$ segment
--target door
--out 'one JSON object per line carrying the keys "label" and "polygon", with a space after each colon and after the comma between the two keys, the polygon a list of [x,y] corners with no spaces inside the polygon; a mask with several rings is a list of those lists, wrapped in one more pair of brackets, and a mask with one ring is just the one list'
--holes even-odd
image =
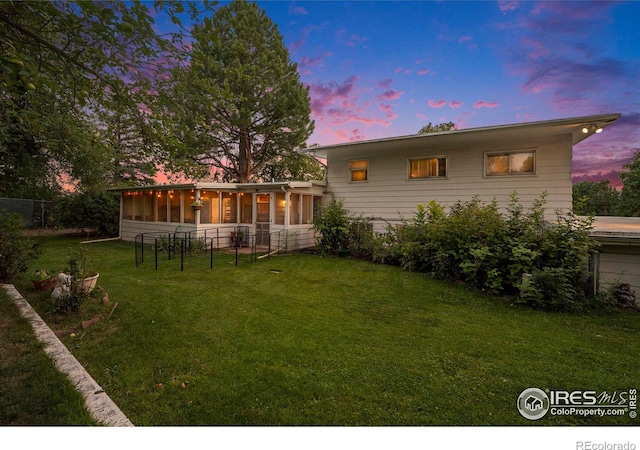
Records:
{"label": "door", "polygon": [[267,246],[269,241],[270,225],[270,194],[258,194],[256,197],[256,246]]}

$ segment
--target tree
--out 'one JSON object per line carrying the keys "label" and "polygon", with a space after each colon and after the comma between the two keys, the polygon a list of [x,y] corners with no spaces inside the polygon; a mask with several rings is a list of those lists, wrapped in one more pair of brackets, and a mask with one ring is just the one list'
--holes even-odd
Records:
{"label": "tree", "polygon": [[175,166],[189,175],[197,177],[209,172],[211,167],[219,169],[225,181],[246,182],[257,179],[261,170],[274,161],[290,155],[293,149],[302,146],[313,130],[308,88],[300,82],[296,64],[290,62],[288,51],[275,24],[256,4],[240,0],[236,0],[216,11],[212,19],[206,18],[193,29],[194,40],[188,67],[173,71],[171,97],[169,112],[174,120],[164,126],[171,127],[174,137],[169,148]]}
{"label": "tree", "polygon": [[610,185],[610,180],[604,180],[598,183],[592,182],[581,182],[573,184],[573,212],[578,215],[588,215],[607,216],[619,214],[620,202],[620,195],[618,191]]}
{"label": "tree", "polygon": [[266,181],[277,180],[292,180],[296,181],[323,180],[325,177],[325,167],[315,158],[306,154],[291,151],[268,161],[265,165],[255,172],[254,177],[260,180]]}
{"label": "tree", "polygon": [[635,154],[630,163],[626,164],[623,168],[627,170],[621,173],[620,177],[623,182],[623,187],[621,191],[621,207],[625,215],[636,217],[640,216],[640,149]]}
{"label": "tree", "polygon": [[456,129],[456,125],[452,122],[447,122],[434,125],[430,122],[419,130],[418,134],[426,134],[433,133],[444,132]]}
{"label": "tree", "polygon": [[[156,124],[146,106],[157,102],[153,82],[183,57],[182,44],[188,33],[181,25],[179,16],[187,14],[193,18],[212,7],[211,2],[119,2],[15,1],[0,3],[0,132],[0,153],[16,155],[18,161],[28,160],[30,153],[38,155],[31,166],[38,164],[38,169],[16,174],[34,184],[35,177],[47,171],[47,179],[60,184],[60,174],[65,173],[68,181],[79,182],[81,187],[104,183],[105,172],[117,168],[123,148],[135,171],[149,175],[156,167],[148,161],[160,159],[148,140],[141,146],[114,147],[105,137],[111,135],[111,125],[103,119],[107,116],[119,115],[129,119],[128,134],[134,132],[139,136],[161,136],[153,129]],[[23,170],[18,166],[0,168],[3,191],[12,192],[14,177],[6,173]],[[176,28],[166,35],[157,34],[154,24],[155,16],[170,19]]]}

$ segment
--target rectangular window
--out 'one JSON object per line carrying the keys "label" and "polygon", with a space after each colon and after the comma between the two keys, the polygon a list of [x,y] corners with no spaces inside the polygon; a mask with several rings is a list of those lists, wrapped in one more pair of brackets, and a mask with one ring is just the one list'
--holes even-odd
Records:
{"label": "rectangular window", "polygon": [[176,223],[180,223],[180,211],[181,195],[181,191],[169,191],[170,205],[170,222]]}
{"label": "rectangular window", "polygon": [[369,160],[353,160],[349,161],[350,179],[351,182],[363,182],[368,180],[368,172]]}
{"label": "rectangular window", "polygon": [[219,191],[208,191],[202,190],[200,197],[202,201],[202,208],[200,212],[200,224],[216,224],[220,223],[219,206]]}
{"label": "rectangular window", "polygon": [[309,195],[302,195],[302,219],[301,224],[308,224],[312,223],[313,213],[313,196]]}
{"label": "rectangular window", "polygon": [[286,202],[284,193],[278,192],[275,199],[276,204],[275,205],[275,223],[279,225],[284,225],[285,221],[285,210]]}
{"label": "rectangular window", "polygon": [[195,190],[189,191],[183,191],[183,219],[184,223],[195,223],[195,211],[191,205],[195,200]]}
{"label": "rectangular window", "polygon": [[124,219],[130,220],[134,220],[135,202],[135,197],[133,192],[125,192],[123,195],[123,199]]}
{"label": "rectangular window", "polygon": [[485,154],[485,172],[486,176],[517,175],[531,175],[535,174],[535,152],[529,152],[492,153]]}
{"label": "rectangular window", "polygon": [[300,194],[290,194],[290,225],[295,225],[300,224]]}
{"label": "rectangular window", "polygon": [[222,213],[223,223],[237,223],[237,195],[234,193],[223,192],[222,197]]}
{"label": "rectangular window", "polygon": [[241,223],[249,224],[252,223],[252,194],[248,193],[240,193],[241,213]]}
{"label": "rectangular window", "polygon": [[158,222],[167,222],[167,191],[157,191],[156,193],[158,209]]}
{"label": "rectangular window", "polygon": [[142,193],[143,211],[142,216],[142,220],[147,221],[155,221],[155,214],[156,206],[155,197],[152,191]]}
{"label": "rectangular window", "polygon": [[434,157],[432,158],[418,158],[409,160],[409,179],[416,179],[436,177],[447,177],[447,157]]}

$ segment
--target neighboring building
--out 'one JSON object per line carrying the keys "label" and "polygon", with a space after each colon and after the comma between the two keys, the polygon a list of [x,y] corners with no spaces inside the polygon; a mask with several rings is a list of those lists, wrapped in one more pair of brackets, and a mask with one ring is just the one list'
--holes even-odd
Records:
{"label": "neighboring building", "polygon": [[216,246],[231,246],[231,237],[241,231],[245,231],[257,240],[257,245],[267,245],[269,235],[277,234],[288,238],[289,249],[314,246],[313,233],[311,229],[314,213],[320,210],[325,181],[300,181],[265,183],[195,183],[172,185],[161,185],[116,189],[121,195],[120,238],[132,242],[139,234],[146,233],[149,239],[154,235],[191,232],[191,237],[216,237]]}
{"label": "neighboring building", "polygon": [[623,283],[629,284],[636,294],[636,299],[640,302],[640,217],[597,217],[594,226],[592,236],[601,244],[593,262],[594,270],[598,284],[596,290],[600,291],[605,290],[612,285]]}
{"label": "neighboring building", "polygon": [[476,195],[482,202],[490,202],[495,199],[503,211],[509,202],[511,194],[516,192],[525,209],[547,192],[546,215],[554,218],[557,210],[570,210],[572,206],[572,147],[620,118],[620,113],[594,116],[478,128],[355,142],[306,149],[309,154],[327,159],[327,183],[325,199],[343,200],[345,208],[354,214],[377,218],[373,225],[380,231],[385,223],[412,217],[418,204],[426,204],[433,200],[448,207],[459,201],[469,201]]}

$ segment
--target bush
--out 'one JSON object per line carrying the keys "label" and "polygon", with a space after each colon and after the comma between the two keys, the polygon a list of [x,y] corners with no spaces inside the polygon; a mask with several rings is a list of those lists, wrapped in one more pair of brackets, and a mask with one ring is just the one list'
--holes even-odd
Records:
{"label": "bush", "polygon": [[95,193],[84,192],[80,193],[74,193],[60,198],[56,206],[57,212],[58,222],[61,226],[71,228],[83,228],[92,229],[101,235],[113,234],[118,233],[120,208],[119,195],[116,193],[103,191]]}
{"label": "bush", "polygon": [[31,243],[29,239],[22,234],[26,228],[20,214],[9,214],[0,210],[0,282],[11,282],[12,278],[18,274],[26,272],[28,268],[29,261],[40,256],[40,250],[37,244]]}
{"label": "bush", "polygon": [[349,237],[351,218],[349,212],[345,209],[342,201],[334,200],[324,207],[320,215],[313,220],[313,229],[320,234],[318,241],[318,245],[323,254],[336,254],[339,250],[344,251],[348,250]]}
{"label": "bush", "polygon": [[[446,215],[444,207],[432,201],[427,207],[419,204],[412,220],[402,220],[401,225],[389,226],[384,234],[364,233],[362,219],[351,219],[340,203],[338,218],[332,228],[334,241],[346,240],[355,255],[383,263],[400,265],[407,270],[430,273],[440,277],[463,282],[490,293],[501,295],[519,295],[517,302],[525,303],[535,307],[562,310],[575,309],[586,302],[589,282],[588,261],[597,244],[589,234],[594,218],[582,218],[571,213],[557,216],[556,222],[546,223],[544,219],[545,195],[535,201],[530,210],[525,211],[514,192],[506,214],[500,213],[496,202],[485,204],[475,198],[468,202],[457,202]],[[527,285],[523,289],[523,274],[533,274]],[[340,238],[336,238],[335,230],[340,230]]]}

